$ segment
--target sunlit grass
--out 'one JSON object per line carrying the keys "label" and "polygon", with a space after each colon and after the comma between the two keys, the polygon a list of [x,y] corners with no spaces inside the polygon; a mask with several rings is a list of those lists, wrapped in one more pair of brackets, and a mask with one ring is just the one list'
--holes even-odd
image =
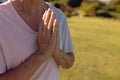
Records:
{"label": "sunlit grass", "polygon": [[75,52],[76,60],[74,65],[71,69],[67,70],[62,70],[61,79],[62,80],[120,80],[120,21],[118,20],[107,19],[99,18],[87,18],[73,17],[68,19],[70,30],[75,48]]}

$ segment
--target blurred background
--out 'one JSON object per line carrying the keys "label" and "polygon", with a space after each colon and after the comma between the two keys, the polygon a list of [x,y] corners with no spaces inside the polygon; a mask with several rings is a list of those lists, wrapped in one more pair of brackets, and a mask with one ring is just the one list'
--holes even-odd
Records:
{"label": "blurred background", "polygon": [[[58,8],[62,10],[66,15],[67,17],[76,16],[82,16],[97,17],[105,17],[109,18],[120,19],[120,0],[45,0],[48,1],[54,5]],[[0,3],[7,1],[8,0],[0,0]]]}
{"label": "blurred background", "polygon": [[[61,69],[61,80],[120,80],[120,0],[50,0],[48,1],[52,4],[63,11],[67,17],[68,22],[72,38],[75,47],[75,51],[74,51],[76,59],[74,64],[73,67],[68,70]],[[2,2],[3,2],[7,0],[0,0]]]}
{"label": "blurred background", "polygon": [[101,17],[116,18],[120,19],[120,0],[49,0],[49,2],[51,2],[53,4],[57,7],[61,9],[67,16],[68,17],[77,15],[82,16],[92,16],[92,17],[94,16]]}

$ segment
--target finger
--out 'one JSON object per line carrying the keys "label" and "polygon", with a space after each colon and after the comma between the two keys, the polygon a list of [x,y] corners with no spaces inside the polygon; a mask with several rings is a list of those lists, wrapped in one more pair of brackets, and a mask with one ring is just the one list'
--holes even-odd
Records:
{"label": "finger", "polygon": [[57,35],[57,26],[58,28],[57,24],[57,20],[55,19],[53,24],[52,35],[52,41],[51,41],[53,45],[56,45]]}
{"label": "finger", "polygon": [[58,25],[57,27],[58,24],[56,19],[55,18],[53,25],[52,32],[57,32],[58,30]]}
{"label": "finger", "polygon": [[54,25],[57,33],[57,37],[59,37],[59,27],[58,22],[55,18]]}
{"label": "finger", "polygon": [[45,38],[46,35],[46,39],[43,41],[46,43],[48,43],[48,40],[47,40],[49,36],[48,31],[47,33],[47,28],[49,21],[51,13],[50,7],[48,10],[47,9],[43,17],[44,27],[44,32],[43,33]]}
{"label": "finger", "polygon": [[41,38],[42,37],[43,29],[44,24],[43,21],[40,21],[39,26],[39,30],[38,34]]}
{"label": "finger", "polygon": [[42,32],[42,28],[44,25],[43,21],[40,21],[39,25],[39,29],[38,33],[40,34]]}
{"label": "finger", "polygon": [[50,43],[51,41],[50,46],[51,44],[53,48],[55,48],[56,40],[56,32],[53,32],[51,38],[51,39]]}
{"label": "finger", "polygon": [[44,30],[44,25],[43,21],[40,21],[39,26],[38,38],[39,37],[38,39],[40,44],[42,44],[44,40],[43,39],[43,30],[44,32],[43,28]]}
{"label": "finger", "polygon": [[47,27],[44,26],[43,29],[43,36],[42,34],[43,38],[43,43],[45,43],[46,45],[47,39],[46,40],[47,32]]}
{"label": "finger", "polygon": [[52,11],[49,9],[48,9],[46,14],[45,17],[44,22],[45,26],[49,26],[48,25],[50,19],[51,13]]}
{"label": "finger", "polygon": [[51,31],[53,27],[53,25],[55,18],[55,14],[52,10],[51,15],[48,25],[48,29]]}
{"label": "finger", "polygon": [[42,18],[43,22],[45,19],[45,15],[46,17],[47,10],[45,10],[45,11]]}
{"label": "finger", "polygon": [[48,28],[48,26],[52,12],[49,8],[48,11],[48,12],[45,20],[47,28],[47,34],[46,32],[47,35],[46,36],[48,40],[47,43],[48,45],[50,42],[51,36],[51,32]]}
{"label": "finger", "polygon": [[56,32],[56,46],[59,47],[59,45],[60,41],[58,40],[60,40],[59,31],[58,21],[55,19],[53,26],[53,32]]}
{"label": "finger", "polygon": [[46,35],[46,43],[48,46],[51,40],[51,34],[50,33]]}
{"label": "finger", "polygon": [[42,43],[46,42],[45,35],[46,37],[46,21],[45,23],[46,16],[48,12],[48,11],[47,9],[43,15],[42,20],[42,31],[41,38],[42,36],[41,40],[42,38]]}
{"label": "finger", "polygon": [[59,30],[58,21],[56,21],[57,33],[57,37],[56,44],[59,49],[60,46],[60,37]]}

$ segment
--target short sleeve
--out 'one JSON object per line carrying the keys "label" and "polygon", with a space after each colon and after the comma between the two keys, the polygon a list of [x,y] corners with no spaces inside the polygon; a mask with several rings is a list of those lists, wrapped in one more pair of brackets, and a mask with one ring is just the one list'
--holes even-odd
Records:
{"label": "short sleeve", "polygon": [[0,74],[4,73],[6,71],[6,67],[3,54],[1,44],[0,47]]}
{"label": "short sleeve", "polygon": [[62,35],[64,36],[63,43],[63,49],[64,53],[66,53],[73,52],[74,48],[72,41],[71,34],[70,36],[70,32],[66,18],[65,16],[64,18],[62,26],[63,25],[62,27],[64,28],[64,31]]}

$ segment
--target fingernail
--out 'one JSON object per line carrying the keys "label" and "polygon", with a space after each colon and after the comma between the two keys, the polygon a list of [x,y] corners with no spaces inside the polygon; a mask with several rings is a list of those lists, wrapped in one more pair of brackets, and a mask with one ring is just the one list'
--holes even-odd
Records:
{"label": "fingernail", "polygon": [[49,11],[51,11],[49,7],[48,10]]}
{"label": "fingernail", "polygon": [[54,15],[54,12],[52,10],[51,14]]}
{"label": "fingernail", "polygon": [[48,12],[47,11],[46,9],[44,13]]}

